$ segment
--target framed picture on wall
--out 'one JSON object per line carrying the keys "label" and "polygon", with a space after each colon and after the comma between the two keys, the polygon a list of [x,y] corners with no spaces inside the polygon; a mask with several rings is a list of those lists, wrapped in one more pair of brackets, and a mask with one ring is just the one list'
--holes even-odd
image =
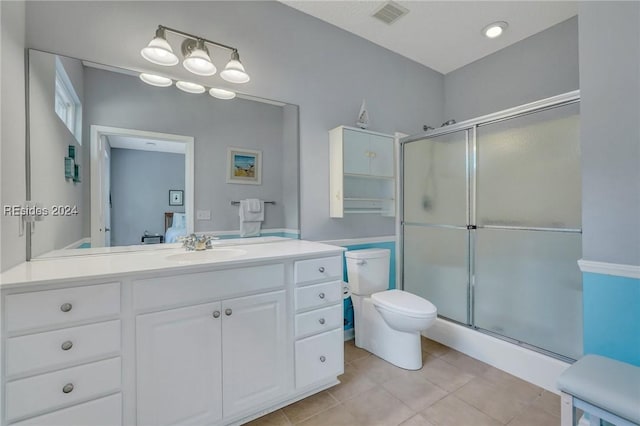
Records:
{"label": "framed picture on wall", "polygon": [[169,205],[176,206],[181,206],[184,204],[183,195],[183,190],[169,190]]}
{"label": "framed picture on wall", "polygon": [[227,162],[227,183],[248,184],[261,185],[262,164],[261,157],[261,151],[252,150],[234,147],[228,147],[227,151],[228,155]]}

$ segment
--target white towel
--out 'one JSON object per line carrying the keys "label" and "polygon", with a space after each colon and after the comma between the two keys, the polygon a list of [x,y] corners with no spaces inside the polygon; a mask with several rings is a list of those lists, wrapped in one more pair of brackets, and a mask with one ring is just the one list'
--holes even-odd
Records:
{"label": "white towel", "polygon": [[[260,236],[261,224],[264,219],[264,202],[257,199],[240,200],[239,214],[240,220],[240,237],[249,237]],[[259,209],[257,212],[251,211],[251,207],[255,207],[255,203]]]}
{"label": "white towel", "polygon": [[248,207],[248,212],[254,213],[258,213],[262,211],[263,203],[260,199],[246,199],[246,200]]}
{"label": "white towel", "polygon": [[250,222],[240,221],[240,237],[256,237],[261,235],[261,222]]}
{"label": "white towel", "polygon": [[249,200],[241,200],[239,210],[240,221],[254,222],[257,221],[264,221],[264,210],[263,201],[258,200],[259,210],[260,211],[254,212],[249,208],[250,206]]}

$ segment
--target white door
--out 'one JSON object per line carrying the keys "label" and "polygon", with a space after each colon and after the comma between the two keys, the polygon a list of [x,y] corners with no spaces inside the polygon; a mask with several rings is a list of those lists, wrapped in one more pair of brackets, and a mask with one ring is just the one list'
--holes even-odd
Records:
{"label": "white door", "polygon": [[395,163],[394,158],[394,148],[393,139],[388,137],[377,135],[370,135],[369,143],[370,159],[370,171],[371,175],[389,177],[394,177],[394,167]]}
{"label": "white door", "polygon": [[105,141],[104,148],[102,154],[102,177],[103,175],[102,184],[102,201],[101,205],[102,209],[103,228],[104,234],[104,247],[111,247],[111,202],[110,159],[111,149],[108,141]]}
{"label": "white door", "polygon": [[137,383],[137,425],[200,425],[214,423],[222,418],[221,333],[222,315],[219,302],[142,315],[136,317]]}
{"label": "white door", "polygon": [[343,142],[344,174],[362,174],[366,175],[370,173],[369,164],[369,134],[347,129],[343,129]]}
{"label": "white door", "polygon": [[252,408],[286,393],[290,382],[288,359],[291,359],[287,343],[286,303],[285,290],[265,294],[233,299],[223,302],[222,348],[224,364],[223,378],[224,404],[223,410],[226,418]]}
{"label": "white door", "polygon": [[110,147],[107,138],[103,135],[99,135],[95,142],[92,139],[92,158],[91,165],[92,169],[91,194],[91,247],[101,247],[110,246],[111,237],[110,228]]}

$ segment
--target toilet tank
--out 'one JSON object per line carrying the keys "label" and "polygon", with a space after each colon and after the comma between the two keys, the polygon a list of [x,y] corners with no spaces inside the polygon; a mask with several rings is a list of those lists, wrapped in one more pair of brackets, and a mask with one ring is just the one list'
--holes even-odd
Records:
{"label": "toilet tank", "polygon": [[352,293],[358,295],[369,295],[376,292],[383,291],[388,289],[389,281],[390,249],[375,249],[352,250],[345,252],[349,285]]}

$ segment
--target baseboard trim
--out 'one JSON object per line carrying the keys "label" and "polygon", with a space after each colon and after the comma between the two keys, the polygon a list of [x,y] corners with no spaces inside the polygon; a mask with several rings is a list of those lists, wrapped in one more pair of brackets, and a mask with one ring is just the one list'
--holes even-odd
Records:
{"label": "baseboard trim", "polygon": [[350,328],[352,329],[348,329],[344,330],[344,341],[346,341],[351,340],[355,338],[355,332],[354,328]]}
{"label": "baseboard trim", "polygon": [[396,236],[381,236],[379,237],[373,237],[359,238],[349,239],[329,240],[317,241],[322,243],[341,246],[346,246],[364,244],[378,243],[389,242],[396,242]]}
{"label": "baseboard trim", "polygon": [[556,379],[570,364],[530,350],[460,325],[438,318],[435,324],[423,333],[424,336],[457,350],[461,352],[554,393],[559,394],[559,390],[556,387]]}
{"label": "baseboard trim", "polygon": [[90,237],[86,237],[72,243],[67,246],[62,248],[62,250],[71,249],[75,249],[81,246],[82,244],[91,242],[91,238]]}
{"label": "baseboard trim", "polygon": [[578,264],[582,272],[595,273],[600,274],[617,276],[638,279],[640,279],[640,265],[632,265],[609,263],[605,262],[589,261],[581,259]]}

